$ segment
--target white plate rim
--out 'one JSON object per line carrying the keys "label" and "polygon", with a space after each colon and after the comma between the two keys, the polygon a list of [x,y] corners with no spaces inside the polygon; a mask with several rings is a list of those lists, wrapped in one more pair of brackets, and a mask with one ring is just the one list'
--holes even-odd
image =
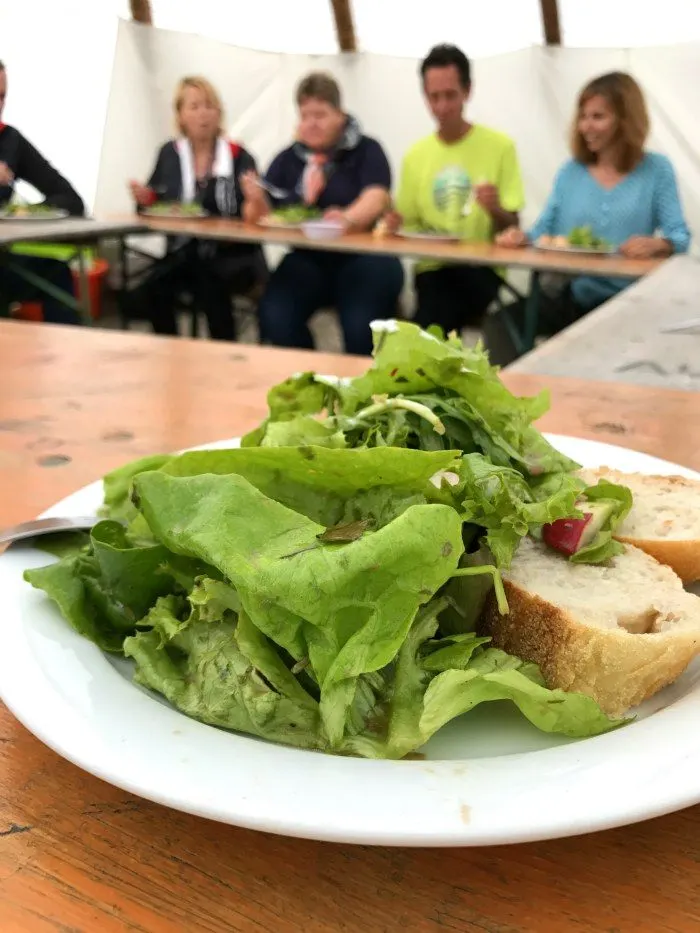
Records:
{"label": "white plate rim", "polygon": [[537,250],[548,252],[556,252],[576,254],[594,255],[599,256],[613,256],[618,252],[615,247],[603,248],[599,248],[575,246],[548,246],[535,243],[534,245]]}
{"label": "white plate rim", "polygon": [[461,242],[461,238],[459,234],[441,233],[434,233],[423,231],[410,231],[401,229],[396,232],[396,236],[405,239],[412,239],[427,240],[437,242]]}
{"label": "white plate rim", "polygon": [[[298,751],[215,729],[189,719],[127,683],[97,649],[59,620],[42,595],[21,582],[21,597],[14,606],[7,600],[4,623],[0,625],[0,695],[14,715],[44,743],[81,768],[125,790],[167,806],[220,821],[269,832],[330,841],[401,846],[471,846],[515,843],[567,836],[629,824],[683,808],[700,801],[700,734],[695,727],[700,706],[699,684],[648,718],[615,733],[535,753],[462,761],[364,761]],[[588,465],[699,477],[691,470],[626,448],[549,434],[556,446]],[[23,549],[0,556],[0,585],[7,586],[34,554],[33,566],[46,562],[46,555]],[[87,486],[53,506],[44,515],[85,511],[80,499],[100,494],[101,482]],[[660,732],[666,740],[676,731],[684,741],[663,754],[649,755],[649,735]],[[36,653],[56,649],[63,663],[46,673]],[[218,762],[213,770],[190,756],[193,748]],[[230,439],[203,448],[235,446]],[[86,697],[95,721],[86,716]],[[553,786],[550,772],[560,773]]]}

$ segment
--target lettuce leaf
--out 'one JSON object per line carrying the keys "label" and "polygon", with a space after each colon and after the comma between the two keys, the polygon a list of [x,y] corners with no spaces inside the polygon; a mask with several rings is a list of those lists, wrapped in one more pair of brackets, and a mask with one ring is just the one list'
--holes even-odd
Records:
{"label": "lettuce leaf", "polygon": [[591,542],[570,556],[569,561],[581,563],[603,563],[624,551],[624,545],[614,539],[613,534],[632,509],[633,499],[631,491],[626,487],[602,479],[594,486],[589,486],[584,489],[582,495],[586,501],[609,505],[611,510],[609,515]]}
{"label": "lettuce leaf", "polygon": [[439,674],[430,684],[426,692],[423,712],[418,726],[425,741],[450,720],[469,711],[480,703],[509,699],[540,730],[581,738],[604,733],[625,723],[621,720],[613,720],[603,713],[593,699],[585,695],[547,688],[537,665],[525,662],[494,648],[488,648],[476,656],[465,670],[449,669]]}
{"label": "lettuce leaf", "polygon": [[320,687],[320,712],[331,747],[340,746],[360,675],[380,670],[394,659],[421,605],[428,602],[455,571],[462,552],[462,524],[456,511],[442,504],[413,505],[384,527],[346,544],[322,544],[317,540],[325,527],[267,497],[240,475],[175,477],[152,471],[134,479],[134,494],[156,538],[176,553],[199,559],[218,568],[237,591],[246,614],[257,627],[298,662],[307,657]]}
{"label": "lettuce leaf", "polygon": [[136,682],[162,694],[175,706],[186,714],[207,723],[252,734],[289,745],[307,748],[324,748],[325,743],[321,733],[318,704],[303,688],[282,662],[275,648],[250,621],[244,613],[236,615],[225,609],[218,619],[210,612],[202,616],[201,606],[194,604],[189,617],[183,624],[173,613],[171,606],[161,599],[156,612],[151,613],[152,629],[126,639],[123,651],[137,663]]}

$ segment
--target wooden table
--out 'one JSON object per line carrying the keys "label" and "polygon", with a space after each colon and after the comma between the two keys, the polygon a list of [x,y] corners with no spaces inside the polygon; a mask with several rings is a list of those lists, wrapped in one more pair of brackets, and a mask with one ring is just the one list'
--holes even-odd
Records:
{"label": "wooden table", "polygon": [[[39,743],[5,711],[0,709],[0,932],[15,933],[390,933],[403,929],[416,933],[696,933],[700,928],[700,807],[621,830],[566,840],[491,849],[421,850],[355,847],[281,838],[205,821],[138,799],[77,769]],[[0,321],[0,525],[28,518],[70,491],[133,457],[240,434],[262,419],[267,386],[293,372],[310,368],[346,376],[361,372],[367,363],[359,358]],[[700,396],[688,393],[506,373],[505,380],[518,393],[533,393],[549,383],[553,396],[553,410],[541,420],[542,428],[629,446],[700,468],[700,447],[680,424],[700,424]]]}
{"label": "wooden table", "polygon": [[[308,239],[301,230],[246,224],[239,220],[216,218],[191,219],[146,217],[138,215],[149,231],[168,235],[227,241],[249,242],[298,248],[327,250],[333,252],[363,252],[409,259],[420,258],[498,268],[506,267],[528,269],[531,275],[522,334],[514,328],[512,336],[520,353],[528,352],[535,345],[540,299],[540,274],[545,273],[627,278],[632,279],[649,275],[663,263],[661,259],[631,260],[618,255],[589,255],[572,252],[545,251],[532,248],[514,250],[483,243],[433,241],[423,238],[408,238],[390,235],[376,236],[370,233],[350,233],[334,240],[316,241]],[[135,222],[132,215],[122,220]],[[122,268],[122,277],[125,281],[126,268]]]}
{"label": "wooden table", "polygon": [[522,268],[543,272],[636,278],[653,272],[664,261],[658,259],[632,260],[619,256],[600,256],[560,252],[549,252],[532,248],[514,250],[483,243],[439,242],[418,238],[407,238],[396,236],[375,236],[370,233],[350,233],[334,240],[318,241],[309,240],[300,230],[246,224],[238,220],[214,218],[196,219],[166,219],[138,216],[150,232],[215,240],[237,241],[341,252],[362,252],[396,256],[404,258],[423,258],[477,265]]}

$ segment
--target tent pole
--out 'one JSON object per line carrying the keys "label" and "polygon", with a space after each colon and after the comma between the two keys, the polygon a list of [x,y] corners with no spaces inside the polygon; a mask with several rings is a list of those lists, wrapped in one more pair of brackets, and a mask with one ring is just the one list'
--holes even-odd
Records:
{"label": "tent pole", "polygon": [[331,0],[331,4],[339,47],[342,52],[353,52],[357,51],[355,30],[351,5],[351,0]]}
{"label": "tent pole", "polygon": [[132,20],[145,25],[152,25],[153,21],[150,0],[130,0],[130,9]]}
{"label": "tent pole", "polygon": [[545,41],[547,46],[561,46],[561,33],[558,0],[540,0],[541,14]]}

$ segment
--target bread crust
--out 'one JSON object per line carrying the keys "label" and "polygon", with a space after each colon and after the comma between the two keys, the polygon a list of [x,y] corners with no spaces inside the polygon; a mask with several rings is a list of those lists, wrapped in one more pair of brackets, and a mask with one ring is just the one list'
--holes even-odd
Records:
{"label": "bread crust", "polygon": [[504,583],[510,611],[505,615],[500,614],[493,593],[489,597],[480,620],[480,633],[491,636],[495,646],[521,658],[539,664],[548,687],[583,693],[593,697],[609,716],[621,716],[677,679],[700,650],[700,601],[697,626],[681,625],[664,631],[635,634],[621,627],[604,628],[578,621],[570,611],[547,600],[508,579],[507,574]]}

